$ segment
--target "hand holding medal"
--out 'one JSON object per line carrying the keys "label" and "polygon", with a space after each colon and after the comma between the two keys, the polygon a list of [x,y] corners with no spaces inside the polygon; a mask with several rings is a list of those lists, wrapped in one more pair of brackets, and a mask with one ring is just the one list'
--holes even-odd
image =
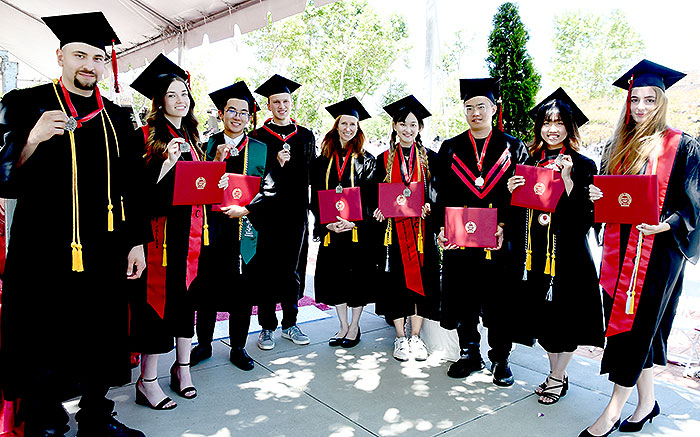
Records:
{"label": "hand holding medal", "polygon": [[68,116],[60,110],[45,111],[39,119],[31,131],[28,137],[27,143],[32,144],[38,144],[48,140],[55,135],[62,135],[67,130]]}
{"label": "hand holding medal", "polygon": [[172,163],[174,163],[178,161],[183,149],[182,145],[188,143],[182,138],[177,137],[170,140],[167,146],[165,151],[166,159]]}
{"label": "hand holding medal", "polygon": [[291,147],[286,143],[283,144],[283,149],[278,152],[277,156],[278,162],[279,162],[281,167],[284,167],[285,163],[289,161],[291,157],[291,151],[290,153]]}
{"label": "hand holding medal", "polygon": [[219,161],[217,162],[223,161],[228,158],[231,152],[231,150],[232,146],[228,144],[221,144],[217,146],[214,161]]}

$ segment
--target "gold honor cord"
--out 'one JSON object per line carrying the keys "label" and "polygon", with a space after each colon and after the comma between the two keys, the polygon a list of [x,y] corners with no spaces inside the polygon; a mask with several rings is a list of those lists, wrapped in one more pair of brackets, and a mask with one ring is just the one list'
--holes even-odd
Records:
{"label": "gold honor cord", "polygon": [[[106,109],[103,111],[110,126],[112,132],[115,139],[115,144],[117,153],[117,157],[120,158],[120,153],[118,139],[114,126],[108,113]],[[122,221],[126,220],[125,216],[124,201],[123,196],[120,196],[121,210],[122,217]]]}

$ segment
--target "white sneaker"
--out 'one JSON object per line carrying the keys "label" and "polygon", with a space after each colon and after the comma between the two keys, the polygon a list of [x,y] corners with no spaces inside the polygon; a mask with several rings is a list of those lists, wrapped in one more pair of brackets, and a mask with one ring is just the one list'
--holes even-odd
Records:
{"label": "white sneaker", "polygon": [[407,361],[409,358],[409,345],[408,340],[404,337],[397,337],[394,342],[394,349],[393,356],[396,360],[403,361]]}
{"label": "white sneaker", "polygon": [[419,336],[413,335],[408,341],[409,349],[411,354],[415,360],[420,361],[425,361],[428,357],[428,352],[424,342]]}

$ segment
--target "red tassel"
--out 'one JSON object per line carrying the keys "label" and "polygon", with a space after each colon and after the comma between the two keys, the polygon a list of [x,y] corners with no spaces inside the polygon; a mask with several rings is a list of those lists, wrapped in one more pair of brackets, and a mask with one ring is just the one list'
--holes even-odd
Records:
{"label": "red tassel", "polygon": [[503,114],[502,101],[500,98],[498,102],[499,104],[499,109],[498,126],[502,133],[503,131],[504,133],[503,120]]}
{"label": "red tassel", "polygon": [[114,84],[115,92],[118,93],[120,92],[120,89],[118,81],[118,74],[117,59],[115,50],[114,45],[115,45],[115,41],[113,38],[112,42],[112,46],[111,61],[114,77]]}
{"label": "red tassel", "polygon": [[626,119],[625,124],[629,123],[631,108],[631,91],[633,86],[634,80],[634,75],[632,75],[629,81],[629,86],[627,99],[626,104]]}

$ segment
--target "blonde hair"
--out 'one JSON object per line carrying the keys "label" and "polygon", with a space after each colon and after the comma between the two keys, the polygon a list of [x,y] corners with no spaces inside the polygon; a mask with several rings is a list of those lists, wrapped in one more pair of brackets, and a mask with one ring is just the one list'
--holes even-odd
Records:
{"label": "blonde hair", "polygon": [[663,90],[652,86],[656,95],[656,106],[641,123],[637,123],[630,117],[629,123],[625,123],[628,114],[626,101],[613,134],[612,141],[603,153],[601,166],[605,174],[615,174],[632,175],[639,174],[653,151],[662,140],[667,127],[666,119],[667,115],[668,100]]}

